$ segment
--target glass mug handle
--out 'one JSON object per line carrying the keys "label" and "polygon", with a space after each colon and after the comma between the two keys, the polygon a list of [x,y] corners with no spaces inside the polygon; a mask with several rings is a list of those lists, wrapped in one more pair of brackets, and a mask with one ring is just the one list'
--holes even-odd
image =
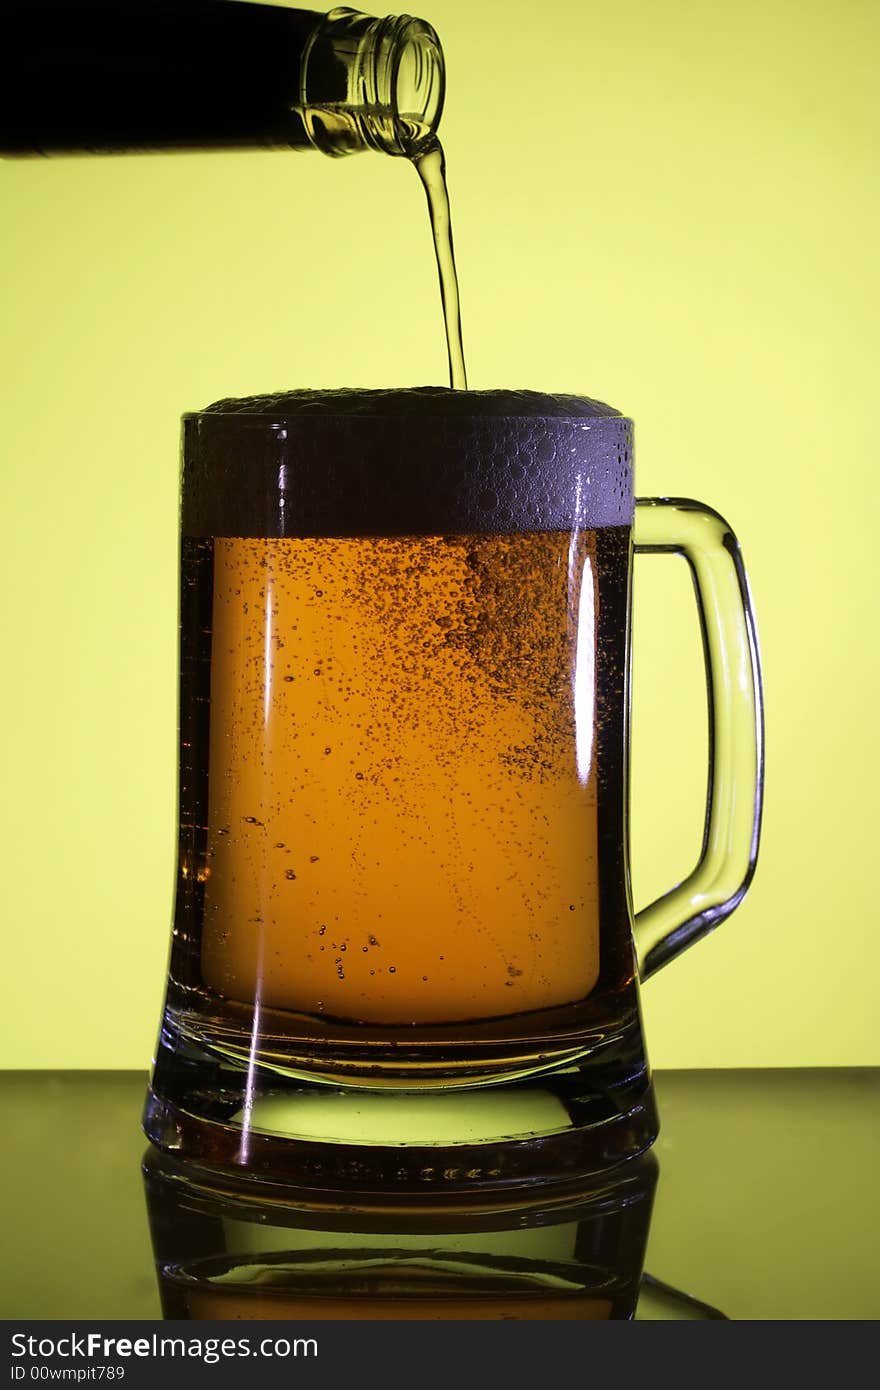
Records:
{"label": "glass mug handle", "polygon": [[710,508],[690,499],[656,498],[635,501],[634,552],[679,554],[685,558],[692,574],[702,633],[709,705],[709,775],[703,843],[697,866],[684,881],[634,915],[634,933],[642,980],[648,977],[722,922],[741,903],[753,876],[757,858],[763,802],[763,720],[762,687],[757,636],[744,564],[736,537],[724,518]]}

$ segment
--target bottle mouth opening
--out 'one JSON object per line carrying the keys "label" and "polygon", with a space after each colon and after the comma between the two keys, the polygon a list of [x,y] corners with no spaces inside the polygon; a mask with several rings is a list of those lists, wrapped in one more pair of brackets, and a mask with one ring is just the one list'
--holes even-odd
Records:
{"label": "bottle mouth opening", "polygon": [[369,144],[389,154],[416,158],[434,145],[445,96],[445,69],[441,45],[435,30],[426,21],[406,15],[388,17],[379,22],[371,54],[370,71],[364,73],[367,102],[364,133]]}
{"label": "bottle mouth opening", "polygon": [[394,112],[396,143],[400,152],[411,157],[428,148],[435,142],[445,96],[445,69],[439,39],[431,26],[421,20],[404,16],[394,22],[399,28],[392,44],[393,64],[390,87],[391,103]]}
{"label": "bottle mouth opening", "polygon": [[445,65],[439,39],[431,24],[407,14],[374,19],[349,9],[334,9],[315,30],[306,50],[301,70],[299,110],[313,145],[331,155],[341,155],[367,148],[415,160],[434,147],[445,95]]}

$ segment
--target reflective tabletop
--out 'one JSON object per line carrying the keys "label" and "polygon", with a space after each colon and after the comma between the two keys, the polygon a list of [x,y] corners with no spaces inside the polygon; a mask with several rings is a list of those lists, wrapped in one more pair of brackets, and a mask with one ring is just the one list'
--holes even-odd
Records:
{"label": "reflective tabletop", "polygon": [[[459,1208],[446,1238],[438,1225],[385,1212],[379,1224],[335,1211],[331,1219],[271,1215],[267,1224],[286,1227],[284,1241],[312,1263],[296,1268],[293,1297],[287,1256],[283,1302],[271,1286],[270,1312],[260,1310],[280,1266],[259,1202],[228,1192],[197,1191],[147,1152],[139,1121],[147,1078],[131,1072],[1,1073],[6,1129],[3,1147],[3,1226],[7,1256],[0,1273],[0,1316],[7,1318],[118,1319],[176,1317],[346,1316],[346,1294],[334,1283],[331,1312],[309,1312],[297,1291],[344,1248],[381,1245],[407,1257],[401,1268],[423,1277],[427,1227],[433,1256],[445,1238],[454,1256],[442,1261],[448,1312],[422,1299],[408,1313],[364,1301],[361,1282],[357,1316],[585,1318],[631,1316],[653,1319],[874,1319],[880,1314],[876,1261],[876,1175],[880,1168],[880,1070],[659,1072],[655,1077],[662,1127],[653,1163],[633,1168],[592,1194],[542,1212],[539,1193],[511,1219],[481,1212],[470,1225]],[[518,1313],[497,1292],[539,1247],[548,1252],[555,1239],[570,1277],[572,1254],[589,1273],[576,1287],[553,1275],[540,1298],[520,1298]],[[459,1252],[465,1247],[491,1263],[492,1280],[480,1286],[483,1312],[462,1311]],[[232,1277],[215,1243],[231,1234],[251,1252]],[[632,1266],[598,1288],[596,1270],[616,1260]],[[204,1301],[204,1290],[227,1300],[218,1312]],[[181,1241],[194,1241],[190,1262],[179,1259]],[[254,1300],[253,1271],[259,1264],[260,1296]],[[406,1228],[405,1237],[374,1234]]]}

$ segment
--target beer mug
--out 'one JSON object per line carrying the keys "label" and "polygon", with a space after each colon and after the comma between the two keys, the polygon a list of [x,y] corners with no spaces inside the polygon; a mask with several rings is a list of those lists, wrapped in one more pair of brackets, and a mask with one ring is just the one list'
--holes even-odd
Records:
{"label": "beer mug", "polygon": [[[642,1152],[656,1136],[657,1124],[639,1010],[639,982],[729,915],[745,893],[757,860],[762,774],[761,691],[756,637],[739,545],[726,521],[699,502],[633,498],[631,421],[590,399],[526,392],[422,390],[302,392],[221,402],[183,421],[179,872],[167,996],[145,1125],[154,1143],[200,1162],[328,1183],[462,1185],[571,1175]],[[710,770],[705,834],[697,866],[688,879],[633,917],[628,866],[628,742],[632,550],[683,554],[694,576],[709,690]],[[401,1115],[400,1143],[371,1140],[371,1115]],[[333,1121],[333,1096],[360,1094],[359,1126]]]}

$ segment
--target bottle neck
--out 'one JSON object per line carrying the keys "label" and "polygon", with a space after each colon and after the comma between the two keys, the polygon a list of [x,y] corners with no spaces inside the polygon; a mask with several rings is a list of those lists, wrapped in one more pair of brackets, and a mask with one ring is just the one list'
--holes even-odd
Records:
{"label": "bottle neck", "polygon": [[299,112],[311,143],[325,154],[337,156],[371,148],[391,155],[416,158],[434,145],[445,93],[445,71],[442,51],[436,31],[423,20],[404,15],[376,19],[349,9],[334,9],[315,27],[305,47],[300,72]]}

